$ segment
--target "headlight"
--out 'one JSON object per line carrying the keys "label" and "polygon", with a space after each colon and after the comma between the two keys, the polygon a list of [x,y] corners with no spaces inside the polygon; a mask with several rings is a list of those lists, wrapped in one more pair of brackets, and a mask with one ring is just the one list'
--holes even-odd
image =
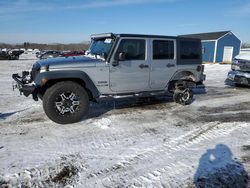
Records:
{"label": "headlight", "polygon": [[37,75],[40,71],[41,69],[41,65],[37,62],[34,64],[33,64],[31,72],[31,79],[34,81]]}
{"label": "headlight", "polygon": [[231,67],[232,70],[239,70],[240,68],[238,64],[238,60],[233,60]]}

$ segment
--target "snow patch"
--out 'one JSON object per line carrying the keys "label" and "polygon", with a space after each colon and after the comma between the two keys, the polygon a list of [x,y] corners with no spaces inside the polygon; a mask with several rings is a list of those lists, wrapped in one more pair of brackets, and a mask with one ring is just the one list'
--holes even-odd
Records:
{"label": "snow patch", "polygon": [[75,184],[78,180],[80,171],[84,170],[84,162],[79,155],[70,155],[68,156],[64,156],[57,160],[53,163],[48,163],[43,166],[30,169],[26,169],[26,170],[17,174],[11,174],[0,176],[0,187],[24,187],[28,188],[33,187],[63,187],[72,188],[72,184]]}
{"label": "snow patch", "polygon": [[93,123],[96,125],[96,126],[102,129],[106,129],[110,128],[110,126],[112,122],[109,118],[102,118]]}

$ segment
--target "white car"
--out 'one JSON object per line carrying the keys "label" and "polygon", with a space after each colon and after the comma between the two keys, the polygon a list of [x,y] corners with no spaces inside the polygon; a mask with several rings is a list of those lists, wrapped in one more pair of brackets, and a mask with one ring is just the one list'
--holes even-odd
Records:
{"label": "white car", "polygon": [[227,83],[229,84],[233,82],[236,85],[241,85],[250,86],[250,53],[242,53],[234,58],[231,68],[232,69],[228,74],[228,76],[226,82]]}

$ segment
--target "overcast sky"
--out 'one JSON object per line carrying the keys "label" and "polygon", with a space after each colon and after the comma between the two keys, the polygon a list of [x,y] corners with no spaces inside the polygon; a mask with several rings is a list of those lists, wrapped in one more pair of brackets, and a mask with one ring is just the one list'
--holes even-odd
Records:
{"label": "overcast sky", "polygon": [[76,43],[89,40],[89,35],[93,33],[113,32],[118,33],[159,34],[162,35],[174,35],[207,32],[231,30],[234,33],[244,42],[250,43],[250,0],[76,0],[72,1],[66,0],[0,0],[0,43],[22,43],[26,41],[30,42],[51,43]]}

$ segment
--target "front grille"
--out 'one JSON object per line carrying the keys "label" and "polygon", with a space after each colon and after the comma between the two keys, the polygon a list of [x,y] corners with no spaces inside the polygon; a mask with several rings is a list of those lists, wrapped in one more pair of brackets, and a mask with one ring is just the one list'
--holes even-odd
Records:
{"label": "front grille", "polygon": [[248,60],[238,60],[238,64],[239,63],[245,64],[250,63],[250,61]]}
{"label": "front grille", "polygon": [[239,76],[235,76],[234,81],[239,84],[248,85],[250,84],[250,79],[243,77]]}

